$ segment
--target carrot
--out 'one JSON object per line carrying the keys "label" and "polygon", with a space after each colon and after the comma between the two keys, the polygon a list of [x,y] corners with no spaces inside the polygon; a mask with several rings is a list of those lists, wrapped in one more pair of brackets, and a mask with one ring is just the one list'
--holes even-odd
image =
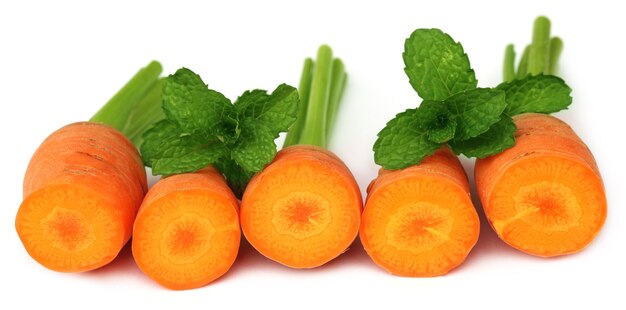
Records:
{"label": "carrot", "polygon": [[215,280],[227,272],[237,257],[241,236],[238,213],[238,201],[228,186],[223,176],[211,167],[195,173],[181,174],[163,178],[152,187],[146,196],[138,212],[133,231],[132,249],[135,260],[140,269],[148,276],[164,287],[176,290],[190,289],[203,286]]}
{"label": "carrot", "polygon": [[403,57],[406,73],[412,86],[423,100],[417,108],[409,109],[397,114],[379,133],[373,148],[375,162],[382,166],[377,178],[370,183],[360,229],[361,242],[369,256],[378,266],[395,275],[410,277],[432,277],[446,274],[463,263],[478,240],[480,228],[477,212],[471,200],[467,176],[459,160],[452,152],[459,154],[459,145],[473,156],[491,148],[477,142],[492,140],[484,137],[496,123],[501,123],[501,113],[505,106],[503,91],[486,88],[478,88],[474,72],[461,44],[439,29],[416,29],[405,42]]}
{"label": "carrot", "polygon": [[479,220],[471,200],[467,178],[459,161],[448,148],[444,147],[425,159],[419,164],[400,170],[389,171],[381,168],[378,178],[370,184],[360,229],[360,239],[367,253],[378,266],[395,275],[411,277],[431,277],[445,274],[463,262],[477,241],[480,229]]}
{"label": "carrot", "polygon": [[[16,230],[27,252],[38,262],[49,269],[65,272],[76,272],[92,270],[105,265],[114,259],[131,236],[133,222],[138,208],[147,189],[145,169],[137,150],[130,140],[118,130],[104,123],[115,125],[125,130],[136,126],[125,123],[125,118],[137,107],[146,93],[157,93],[161,90],[153,88],[161,69],[160,64],[154,62],[138,73],[95,117],[98,122],[78,122],[63,127],[51,134],[39,147],[34,154],[25,173],[23,191],[24,199],[18,210],[15,222]],[[158,106],[158,100],[141,104],[145,112]]]}
{"label": "carrot", "polygon": [[[607,214],[607,201],[601,176],[593,155],[584,143],[568,125],[557,118],[544,114],[528,113],[533,112],[551,113],[567,107],[571,102],[570,89],[560,78],[544,74],[555,74],[563,43],[561,39],[550,36],[550,21],[545,17],[538,17],[534,23],[532,42],[526,49],[528,54],[519,61],[518,72],[514,72],[513,46],[508,47],[505,55],[504,82],[499,88],[503,89],[510,100],[506,112],[512,116],[516,126],[514,146],[500,153],[477,161],[475,171],[477,190],[488,221],[500,238],[513,247],[526,253],[543,257],[551,257],[579,252],[594,239],[604,224]],[[543,81],[537,85],[549,85],[540,90],[530,87],[532,78]]]}
{"label": "carrot", "polygon": [[607,215],[607,203],[602,180],[597,166],[592,154],[582,141],[569,126],[557,118],[543,114],[527,113],[513,117],[517,126],[515,146],[499,154],[483,159],[477,160],[475,171],[477,190],[488,220],[500,238],[513,247],[530,254],[546,257],[575,253],[581,250],[593,240],[602,227]]}
{"label": "carrot", "polygon": [[83,122],[68,125],[51,134],[36,151],[27,169],[24,181],[24,199],[16,218],[16,229],[25,247],[31,256],[42,265],[53,270],[68,272],[92,270],[112,261],[130,237],[135,213],[147,188],[145,171],[138,152],[122,134],[109,126],[93,123]]}
{"label": "carrot", "polygon": [[333,154],[322,148],[306,145],[295,145],[281,150],[271,164],[260,173],[254,176],[246,189],[242,201],[241,224],[243,232],[249,242],[262,254],[271,259],[293,268],[311,268],[320,266],[333,259],[345,251],[354,240],[358,231],[362,201],[358,186],[351,173],[342,161]]}
{"label": "carrot", "polygon": [[346,251],[357,236],[362,208],[362,198],[357,183],[346,165],[334,154],[326,149],[327,143],[346,80],[343,64],[338,58],[333,60],[331,49],[327,46],[321,46],[314,66],[312,59],[306,59],[299,90],[301,97],[298,118],[289,130],[284,147],[270,164],[252,178],[243,195],[240,219],[243,233],[252,246],[265,256],[284,265],[294,268],[313,268],[323,265]]}

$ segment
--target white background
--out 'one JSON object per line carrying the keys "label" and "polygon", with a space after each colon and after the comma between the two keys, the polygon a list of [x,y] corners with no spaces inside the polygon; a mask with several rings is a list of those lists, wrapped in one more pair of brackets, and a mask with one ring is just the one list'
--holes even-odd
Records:
{"label": "white background", "polygon": [[[615,2],[587,1],[585,6],[572,1],[462,1],[358,2],[317,1],[297,3],[293,1],[248,3],[229,0],[227,4],[148,1],[92,4],[60,1],[0,3],[0,55],[1,161],[2,169],[0,215],[0,309],[46,306],[55,308],[152,309],[176,307],[214,309],[254,307],[310,309],[374,307],[382,309],[401,308],[429,309],[446,307],[517,308],[624,308],[624,280],[626,276],[626,206],[624,196],[624,89],[625,77],[624,12]],[[178,292],[165,290],[144,276],[136,266],[127,247],[109,267],[81,274],[61,274],[44,269],[28,256],[14,230],[14,217],[22,198],[21,183],[29,158],[42,140],[54,130],[73,121],[86,120],[140,68],[153,59],[161,61],[167,74],[184,65],[199,73],[207,84],[234,100],[243,90],[257,88],[273,90],[282,81],[297,86],[303,58],[314,55],[319,44],[329,43],[346,64],[349,81],[330,148],[348,164],[363,189],[376,174],[371,147],[379,130],[397,113],[420,102],[403,72],[402,52],[404,39],[416,28],[441,28],[463,43],[482,86],[493,86],[501,80],[500,74],[504,45],[515,42],[519,52],[530,39],[532,21],[541,13],[553,20],[553,32],[565,40],[561,74],[573,89],[574,102],[570,109],[557,115],[570,124],[594,152],[605,181],[609,205],[607,224],[594,242],[579,254],[553,259],[541,259],[517,252],[500,241],[483,220],[480,239],[464,264],[443,278],[403,278],[389,275],[374,265],[358,243],[337,259],[316,270],[292,270],[261,257],[248,244],[242,247],[239,258],[228,274],[208,286],[194,290]],[[468,173],[471,177],[473,161],[463,160]]]}

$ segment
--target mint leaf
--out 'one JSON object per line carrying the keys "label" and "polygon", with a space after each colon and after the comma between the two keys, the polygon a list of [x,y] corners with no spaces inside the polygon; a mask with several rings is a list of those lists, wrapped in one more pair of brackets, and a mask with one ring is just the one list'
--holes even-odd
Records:
{"label": "mint leaf", "polygon": [[446,117],[444,121],[440,127],[434,128],[428,130],[428,139],[433,142],[438,143],[444,143],[449,141],[454,138],[457,124],[455,121]]}
{"label": "mint leaf", "polygon": [[440,143],[436,143],[429,140],[427,132],[424,128],[424,124],[420,122],[418,115],[418,109],[409,109],[401,113],[397,114],[395,118],[388,122],[386,126],[379,133],[373,148],[375,153],[375,162],[387,169],[401,169],[420,162],[425,157],[433,153],[442,146]]}
{"label": "mint leaf", "polygon": [[420,105],[416,114],[418,129],[427,131],[427,135],[429,140],[435,143],[445,143],[454,137],[457,124],[455,120],[450,117],[450,112],[443,102],[437,101],[425,100]]}
{"label": "mint leaf", "polygon": [[276,153],[276,146],[274,141],[278,132],[274,132],[264,127],[261,123],[244,123],[239,141],[232,150],[232,159],[247,172],[257,172],[263,169],[274,157]]}
{"label": "mint leaf", "polygon": [[168,175],[186,172],[191,172],[196,171],[205,167],[209,164],[214,163],[228,154],[226,148],[216,139],[207,138],[201,134],[181,135],[178,131],[178,126],[170,120],[163,120],[158,122],[144,134],[144,142],[141,146],[141,153],[146,165],[152,168],[153,175]]}
{"label": "mint leaf", "polygon": [[163,108],[167,118],[176,123],[183,133],[193,133],[200,130],[211,133],[216,127],[220,126],[224,117],[232,113],[233,108],[229,99],[228,99],[220,93],[209,89],[199,76],[190,70],[185,68],[180,68],[176,73],[165,78],[163,82]]}
{"label": "mint leaf", "polygon": [[241,198],[244,192],[247,185],[255,173],[253,172],[247,172],[240,167],[235,161],[228,159],[224,159],[216,163],[215,166],[224,176],[229,186],[233,191],[237,198]]}
{"label": "mint leaf", "polygon": [[416,29],[405,42],[405,49],[403,55],[405,66],[405,71],[409,78],[410,83],[423,100],[443,100],[457,93],[476,88],[477,82],[474,72],[471,68],[469,60],[460,43],[456,42],[447,34],[438,29]]}
{"label": "mint leaf", "polygon": [[491,126],[488,131],[476,137],[462,141],[450,141],[449,144],[453,151],[457,154],[463,154],[468,157],[473,157],[482,158],[500,153],[502,151],[515,145],[515,141],[514,134],[516,130],[516,127],[511,118],[507,116],[503,116],[501,120]]}
{"label": "mint leaf", "polygon": [[561,79],[555,76],[539,74],[541,75],[527,75],[525,78],[509,82],[505,82],[497,86],[497,89],[504,91],[506,94],[506,100],[508,105],[504,112],[510,116],[528,112],[541,113],[553,113],[565,109],[571,104],[572,100],[571,93],[572,89]]}
{"label": "mint leaf", "polygon": [[484,88],[479,88],[462,92],[447,98],[444,102],[451,114],[451,118],[457,122],[454,140],[461,141],[475,137],[487,131],[492,125],[500,120],[502,113],[506,107],[505,95],[503,91]]}
{"label": "mint leaf", "polygon": [[295,121],[298,108],[299,98],[297,89],[286,84],[280,84],[269,96],[265,91],[257,90],[250,92],[246,92],[236,100],[235,107],[242,118],[253,118],[258,123],[264,126],[269,130],[276,133],[289,130],[290,125]]}
{"label": "mint leaf", "polygon": [[247,172],[257,172],[261,170],[272,160],[276,153],[276,147],[274,140],[278,137],[280,132],[287,131],[296,118],[299,100],[297,89],[285,84],[280,84],[270,96],[263,90],[246,91],[237,100],[234,105],[238,114],[241,136],[232,150],[232,159]]}
{"label": "mint leaf", "polygon": [[264,90],[258,89],[245,91],[242,95],[240,95],[234,103],[234,106],[237,113],[242,116],[254,117],[258,113],[260,113],[264,106],[269,101],[270,95]]}
{"label": "mint leaf", "polygon": [[178,173],[193,172],[212,164],[222,172],[236,192],[241,193],[254,173],[259,172],[273,159],[276,153],[276,146],[274,141],[282,131],[287,131],[295,119],[299,101],[297,89],[285,84],[279,85],[273,93],[269,94],[264,90],[245,91],[234,104],[220,93],[209,89],[199,76],[188,69],[183,68],[163,80],[163,108],[167,119],[157,123],[145,133],[141,151],[146,164],[152,167],[153,175],[166,175]]}

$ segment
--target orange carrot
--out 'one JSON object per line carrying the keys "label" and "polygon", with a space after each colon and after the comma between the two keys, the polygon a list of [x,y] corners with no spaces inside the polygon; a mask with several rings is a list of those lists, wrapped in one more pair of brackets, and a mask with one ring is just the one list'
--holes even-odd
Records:
{"label": "orange carrot", "polygon": [[24,178],[24,198],[16,217],[16,230],[28,253],[38,262],[49,269],[66,272],[73,272],[91,270],[102,266],[114,259],[130,237],[135,214],[147,189],[145,169],[137,151],[130,141],[118,131],[108,125],[86,122],[80,122],[65,126],[52,134],[43,142],[32,157]]}
{"label": "orange carrot", "polygon": [[530,254],[546,257],[575,253],[581,250],[593,240],[603,226],[607,212],[607,203],[602,180],[597,166],[592,154],[587,147],[569,126],[557,118],[543,114],[526,113],[513,117],[517,127],[515,146],[499,154],[477,161],[475,172],[476,186],[486,215],[490,223],[500,238],[513,247]]}
{"label": "orange carrot", "polygon": [[284,149],[279,152],[272,163],[250,181],[242,199],[241,224],[243,232],[250,244],[266,257],[293,268],[313,268],[324,264],[344,252],[354,240],[358,232],[362,202],[360,191],[354,178],[343,162],[331,152],[319,147],[303,145],[296,145]]}
{"label": "orange carrot", "polygon": [[164,287],[176,290],[190,289],[203,286],[215,280],[227,272],[234,262],[238,253],[241,235],[238,216],[238,202],[221,174],[211,167],[195,173],[179,174],[162,179],[150,189],[141,206],[134,225],[132,245],[133,255],[140,269],[148,276]]}
{"label": "orange carrot", "polygon": [[23,188],[23,201],[18,211],[15,223],[17,232],[27,252],[38,262],[49,269],[65,272],[80,272],[98,268],[112,261],[130,238],[135,215],[147,189],[146,175],[143,163],[132,141],[139,144],[144,129],[162,117],[163,113],[160,108],[161,86],[158,79],[162,69],[158,62],[153,61],[139,72],[88,121],[68,125],[51,134],[39,147],[34,154],[25,173]]}
{"label": "orange carrot", "polygon": [[323,265],[346,251],[358,234],[362,209],[362,197],[355,179],[345,164],[333,153],[325,149],[338,108],[347,77],[341,60],[333,59],[330,47],[324,45],[319,48],[315,62],[309,58],[305,59],[299,91],[301,100],[296,122],[290,127],[282,150],[278,152],[273,161],[251,179],[243,195],[240,219],[243,233],[252,246],[265,256],[284,265],[295,268],[313,268]]}
{"label": "orange carrot", "polygon": [[445,274],[462,263],[477,241],[479,234],[479,220],[475,209],[471,201],[467,177],[459,161],[448,148],[444,147],[418,164],[401,170],[392,171],[381,169],[378,178],[372,181],[368,189],[368,194],[360,228],[360,239],[366,251],[375,263],[392,274],[413,277],[427,277]]}

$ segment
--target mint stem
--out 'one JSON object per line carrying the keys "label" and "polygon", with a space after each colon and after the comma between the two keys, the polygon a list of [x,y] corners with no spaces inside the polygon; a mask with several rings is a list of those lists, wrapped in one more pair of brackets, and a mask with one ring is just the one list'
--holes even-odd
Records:
{"label": "mint stem", "polygon": [[548,72],[550,67],[549,63],[550,59],[550,21],[545,17],[541,16],[536,19],[534,24],[531,48],[528,63],[528,70],[530,74],[536,75],[541,73]]}
{"label": "mint stem", "polygon": [[550,48],[549,69],[548,74],[555,75],[556,75],[558,68],[558,63],[563,47],[563,41],[558,37],[553,37],[550,42]]}
{"label": "mint stem", "polygon": [[343,62],[339,59],[334,59],[332,67],[332,79],[330,92],[329,99],[328,111],[327,115],[326,136],[328,141],[330,140],[330,136],[336,120],[336,115],[338,111],[341,100],[345,86],[347,82],[347,76]]}
{"label": "mint stem", "polygon": [[326,133],[328,105],[332,75],[332,51],[328,45],[322,45],[318,51],[313,72],[311,90],[302,134],[299,140],[299,144],[306,144],[319,146],[325,148],[327,144]]}
{"label": "mint stem", "polygon": [[503,68],[503,80],[509,82],[515,79],[515,53],[513,44],[510,44],[506,47]]}
{"label": "mint stem", "polygon": [[125,134],[126,126],[131,113],[135,107],[146,95],[157,81],[162,71],[162,66],[158,61],[153,61],[137,72],[130,81],[125,84],[89,121],[98,122],[107,124],[121,131]]}
{"label": "mint stem", "polygon": [[311,83],[313,75],[313,68],[314,64],[312,58],[306,58],[303,67],[298,91],[300,98],[300,102],[298,107],[297,118],[287,133],[283,146],[282,148],[297,144],[301,137],[307,112],[310,93],[311,93]]}
{"label": "mint stem", "polygon": [[122,131],[138,148],[143,141],[143,134],[155,123],[165,118],[161,103],[162,101],[162,89],[163,79],[161,78],[154,83],[150,90],[147,93],[135,106],[128,116],[126,124]]}

